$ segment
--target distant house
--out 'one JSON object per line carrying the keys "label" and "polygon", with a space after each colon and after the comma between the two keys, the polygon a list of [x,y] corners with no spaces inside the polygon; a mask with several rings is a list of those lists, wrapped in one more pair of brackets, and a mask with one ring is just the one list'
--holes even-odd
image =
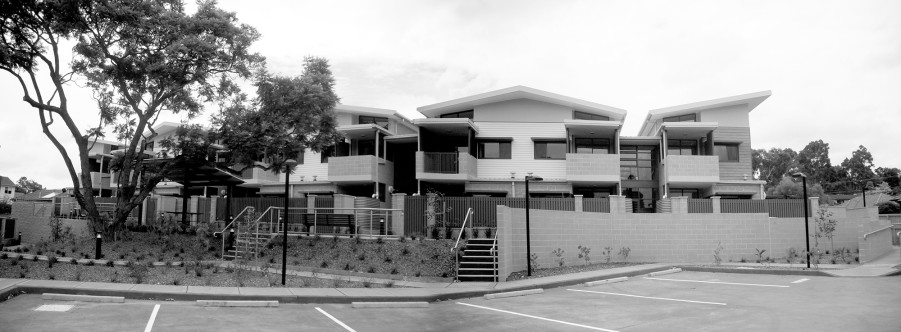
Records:
{"label": "distant house", "polygon": [[882,193],[867,193],[866,198],[865,205],[862,195],[857,195],[853,198],[839,205],[845,207],[849,209],[856,209],[866,207],[872,207],[889,201],[901,199],[901,197],[897,196],[893,196],[888,194]]}
{"label": "distant house", "polygon": [[14,182],[9,178],[4,176],[0,176],[0,202],[5,202],[14,199],[16,194],[15,190],[16,186]]}

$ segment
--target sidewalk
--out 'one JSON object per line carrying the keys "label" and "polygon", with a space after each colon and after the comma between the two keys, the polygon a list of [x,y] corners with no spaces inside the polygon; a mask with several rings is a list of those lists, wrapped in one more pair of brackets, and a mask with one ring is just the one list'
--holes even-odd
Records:
{"label": "sidewalk", "polygon": [[[589,281],[640,275],[671,269],[669,264],[644,264],[633,266],[555,276],[496,283],[449,283],[395,282],[395,288],[274,288],[226,287],[155,285],[20,279],[0,279],[0,296],[4,299],[13,294],[30,293],[30,294],[53,293],[112,296],[119,296],[132,299],[147,299],[189,301],[202,300],[276,300],[283,303],[323,303],[380,302],[423,301],[430,302],[482,296],[487,294],[538,288],[546,288],[577,284]],[[310,272],[292,271],[292,274],[303,275]]]}
{"label": "sidewalk", "polygon": [[[797,269],[807,265],[803,263],[788,264],[784,263],[740,263],[730,262],[721,264],[722,267],[708,266],[693,266],[689,264],[683,266],[676,264],[686,270],[695,271],[727,273],[772,274],[788,274],[842,277],[881,277],[901,274],[901,247],[896,246],[889,252],[872,261],[862,264],[818,264],[818,269]],[[783,271],[777,268],[784,268]]]}

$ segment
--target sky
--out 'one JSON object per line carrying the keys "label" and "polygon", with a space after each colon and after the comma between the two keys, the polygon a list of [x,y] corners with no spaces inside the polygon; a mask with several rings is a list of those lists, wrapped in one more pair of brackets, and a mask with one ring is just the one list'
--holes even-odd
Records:
{"label": "sky", "polygon": [[[772,91],[772,96],[750,113],[752,148],[791,148],[797,151],[818,138],[829,144],[832,164],[838,164],[862,144],[873,154],[875,167],[901,167],[901,155],[895,147],[901,127],[901,19],[901,1],[313,1],[221,0],[219,6],[236,13],[240,21],[253,26],[263,35],[253,48],[266,57],[270,72],[286,75],[300,75],[304,55],[329,58],[342,104],[392,109],[411,117],[419,117],[417,107],[518,85],[530,87],[628,110],[623,135],[636,135],[648,110],[766,90]],[[21,89],[11,75],[0,71],[0,174],[16,180],[23,175],[51,188],[72,187],[61,157],[40,129],[37,112],[22,101]],[[90,89],[69,86],[68,93],[76,121],[83,128],[96,125],[98,117]],[[178,116],[162,116],[162,120],[181,121]],[[206,115],[192,122],[207,123]],[[62,142],[72,147],[71,137]]]}

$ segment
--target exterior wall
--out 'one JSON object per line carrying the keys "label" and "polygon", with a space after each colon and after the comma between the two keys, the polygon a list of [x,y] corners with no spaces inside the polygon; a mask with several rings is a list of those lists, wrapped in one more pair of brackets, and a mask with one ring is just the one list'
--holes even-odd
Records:
{"label": "exterior wall", "polygon": [[421,151],[417,151],[415,154],[415,175],[417,179],[422,180],[453,181],[464,181],[474,179],[478,173],[477,160],[468,153],[464,152],[458,152],[458,174],[444,173],[426,173],[424,169],[425,156],[425,152]]}
{"label": "exterior wall", "polygon": [[[554,118],[555,123],[543,123],[509,122],[511,118],[507,117],[504,122],[476,122],[479,132],[476,138],[505,137],[512,138],[511,147],[511,159],[478,159],[478,178],[483,180],[502,179],[510,179],[510,172],[516,172],[516,176],[523,177],[530,172],[547,180],[563,180],[566,176],[566,160],[534,160],[534,145],[533,138],[558,138],[562,140],[566,140],[566,131],[560,117]],[[520,119],[521,115],[510,114],[516,118]],[[570,113],[567,118],[572,118]]]}
{"label": "exterior wall", "polygon": [[749,113],[747,104],[728,106],[703,110],[699,112],[699,122],[717,122],[720,126],[737,127],[749,127]]}
{"label": "exterior wall", "polygon": [[[12,209],[11,218],[16,220],[15,224],[16,232],[22,232],[22,243],[36,243],[45,240],[49,240],[52,235],[49,223],[49,218],[52,214],[53,206],[51,202],[14,202]],[[60,218],[63,225],[71,228],[71,233],[77,236],[87,236],[91,235],[90,226],[88,220],[68,219]]]}
{"label": "exterior wall", "polygon": [[[465,191],[470,193],[489,192],[493,193],[502,192],[507,193],[507,197],[525,197],[525,184],[521,177],[511,184],[511,181],[470,181],[465,184]],[[563,182],[530,182],[530,193],[572,193],[572,187],[571,183]]]}
{"label": "exterior wall", "polygon": [[568,153],[566,156],[566,181],[590,181],[595,182],[599,181],[612,182],[619,182],[620,178],[620,154],[582,154]]}
{"label": "exterior wall", "polygon": [[672,183],[675,182],[706,182],[710,183],[719,181],[719,164],[717,156],[696,156],[670,155],[664,159],[664,166],[666,169],[666,182]]}
{"label": "exterior wall", "polygon": [[722,194],[745,194],[752,195],[752,199],[762,199],[762,189],[761,185],[757,180],[746,184],[730,183],[719,183],[714,185],[702,193],[703,198]]}
{"label": "exterior wall", "polygon": [[[712,253],[719,243],[724,249],[721,256],[724,261],[746,259],[751,260],[756,259],[756,249],[767,249],[765,256],[784,257],[791,246],[801,251],[805,246],[804,218],[770,218],[765,214],[626,214],[531,210],[531,252],[538,255],[538,263],[542,266],[556,266],[555,257],[551,252],[559,247],[565,251],[564,258],[567,264],[579,264],[577,245],[588,246],[598,253],[605,247],[612,247],[615,254],[621,247],[629,247],[631,251],[628,261],[647,261],[671,263],[709,263],[713,261]],[[498,205],[497,212],[500,255],[499,259],[502,280],[510,273],[526,269],[524,209],[513,209]],[[839,224],[834,237],[835,247],[857,248],[858,233],[853,230],[859,227],[871,227],[878,222],[873,214],[851,212],[846,214],[835,214]],[[830,249],[828,242],[821,242],[821,250]],[[812,217],[809,223],[811,235],[815,225]],[[595,254],[595,261],[601,259],[601,254]],[[615,260],[623,260],[615,255]]]}
{"label": "exterior wall", "polygon": [[[314,174],[318,181],[329,181],[328,163],[321,163],[321,154],[308,149],[304,153],[304,164],[298,164],[294,169],[289,180],[291,183],[305,181],[312,181]],[[280,176],[280,181],[283,182],[284,178]],[[304,180],[300,180],[302,176]]]}
{"label": "exterior wall", "polygon": [[722,142],[723,143],[740,143],[738,147],[739,157],[739,162],[719,162],[720,179],[724,180],[742,180],[746,176],[751,180],[753,172],[751,162],[752,154],[750,128],[746,127],[725,127],[721,126],[713,132],[714,143]]}
{"label": "exterior wall", "polygon": [[509,101],[494,103],[478,106],[474,108],[474,122],[551,122],[562,123],[561,119],[572,119],[572,108],[564,106],[526,99],[519,99]]}
{"label": "exterior wall", "polygon": [[416,134],[417,132],[406,125],[400,124],[402,122],[397,120],[391,119],[390,121],[391,123],[390,128],[392,132],[396,135]]}
{"label": "exterior wall", "polygon": [[858,240],[860,244],[860,248],[859,259],[862,264],[880,257],[892,250],[892,232],[891,223],[887,220],[878,218],[878,207],[867,207],[869,208],[853,209],[847,210],[850,217],[865,218],[872,218],[877,221],[867,224],[862,224],[858,226]]}
{"label": "exterior wall", "polygon": [[[376,179],[375,168],[377,165],[376,160],[381,158],[369,155],[360,155],[358,156],[334,157],[330,158],[328,165],[329,180],[335,182],[374,182]],[[393,163],[384,161],[385,165],[380,165],[379,174],[379,179],[384,183],[393,183]]]}
{"label": "exterior wall", "polygon": [[337,188],[334,184],[326,182],[301,182],[301,184],[290,184],[292,195],[292,197],[298,197],[302,196],[307,193],[337,192]]}
{"label": "exterior wall", "polygon": [[[13,186],[3,186],[1,187],[0,188],[0,201],[6,201],[15,198],[15,187]],[[6,194],[8,190],[9,194]]]}
{"label": "exterior wall", "polygon": [[357,120],[356,116],[346,112],[336,112],[336,118],[338,125],[349,125],[354,124],[358,121]]}

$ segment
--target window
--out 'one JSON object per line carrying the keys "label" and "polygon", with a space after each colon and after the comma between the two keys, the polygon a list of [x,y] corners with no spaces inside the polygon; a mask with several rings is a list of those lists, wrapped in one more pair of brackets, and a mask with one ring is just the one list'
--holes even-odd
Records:
{"label": "window", "polygon": [[357,144],[358,151],[358,155],[375,155],[375,141],[373,140],[360,140]]}
{"label": "window", "polygon": [[511,159],[511,141],[479,141],[477,145],[477,159]]}
{"label": "window", "polygon": [[534,144],[534,159],[565,159],[566,149],[566,145],[565,141],[536,141]]}
{"label": "window", "polygon": [[574,142],[576,150],[576,153],[583,154],[609,154],[610,150],[610,143],[609,139],[599,138],[576,138]]}
{"label": "window", "polygon": [[663,119],[663,122],[695,122],[697,121],[696,114],[692,113],[694,114],[688,114],[679,116],[667,117]]}
{"label": "window", "polygon": [[646,181],[656,179],[655,164],[655,155],[653,146],[622,146],[620,149],[621,180],[641,180]]}
{"label": "window", "polygon": [[608,121],[611,119],[610,118],[606,116],[589,113],[586,112],[574,111],[573,115],[573,119],[578,120],[587,120],[604,121]]}
{"label": "window", "polygon": [[146,149],[144,150],[153,150],[154,148],[154,142],[152,141],[146,143],[144,148]]}
{"label": "window", "polygon": [[387,129],[388,127],[388,120],[386,117],[382,117],[364,116],[360,115],[358,119],[358,123],[361,124],[375,124],[382,127]]}
{"label": "window", "polygon": [[698,146],[697,141],[693,140],[667,140],[668,149],[667,152],[668,155],[698,155]]}
{"label": "window", "polygon": [[719,156],[719,162],[739,162],[739,155],[738,150],[739,144],[726,144],[714,143],[714,151],[717,156]]}
{"label": "window", "polygon": [[466,118],[473,119],[474,117],[474,110],[466,110],[468,111],[464,111],[452,113],[448,113],[440,115],[440,118]]}
{"label": "window", "polygon": [[334,154],[336,149],[334,145],[325,148],[321,151],[321,155],[320,153],[321,158],[320,162],[323,163],[328,163],[329,157],[334,156]]}
{"label": "window", "polygon": [[682,197],[695,198],[700,198],[699,190],[697,189],[670,188],[669,193],[669,197]]}

